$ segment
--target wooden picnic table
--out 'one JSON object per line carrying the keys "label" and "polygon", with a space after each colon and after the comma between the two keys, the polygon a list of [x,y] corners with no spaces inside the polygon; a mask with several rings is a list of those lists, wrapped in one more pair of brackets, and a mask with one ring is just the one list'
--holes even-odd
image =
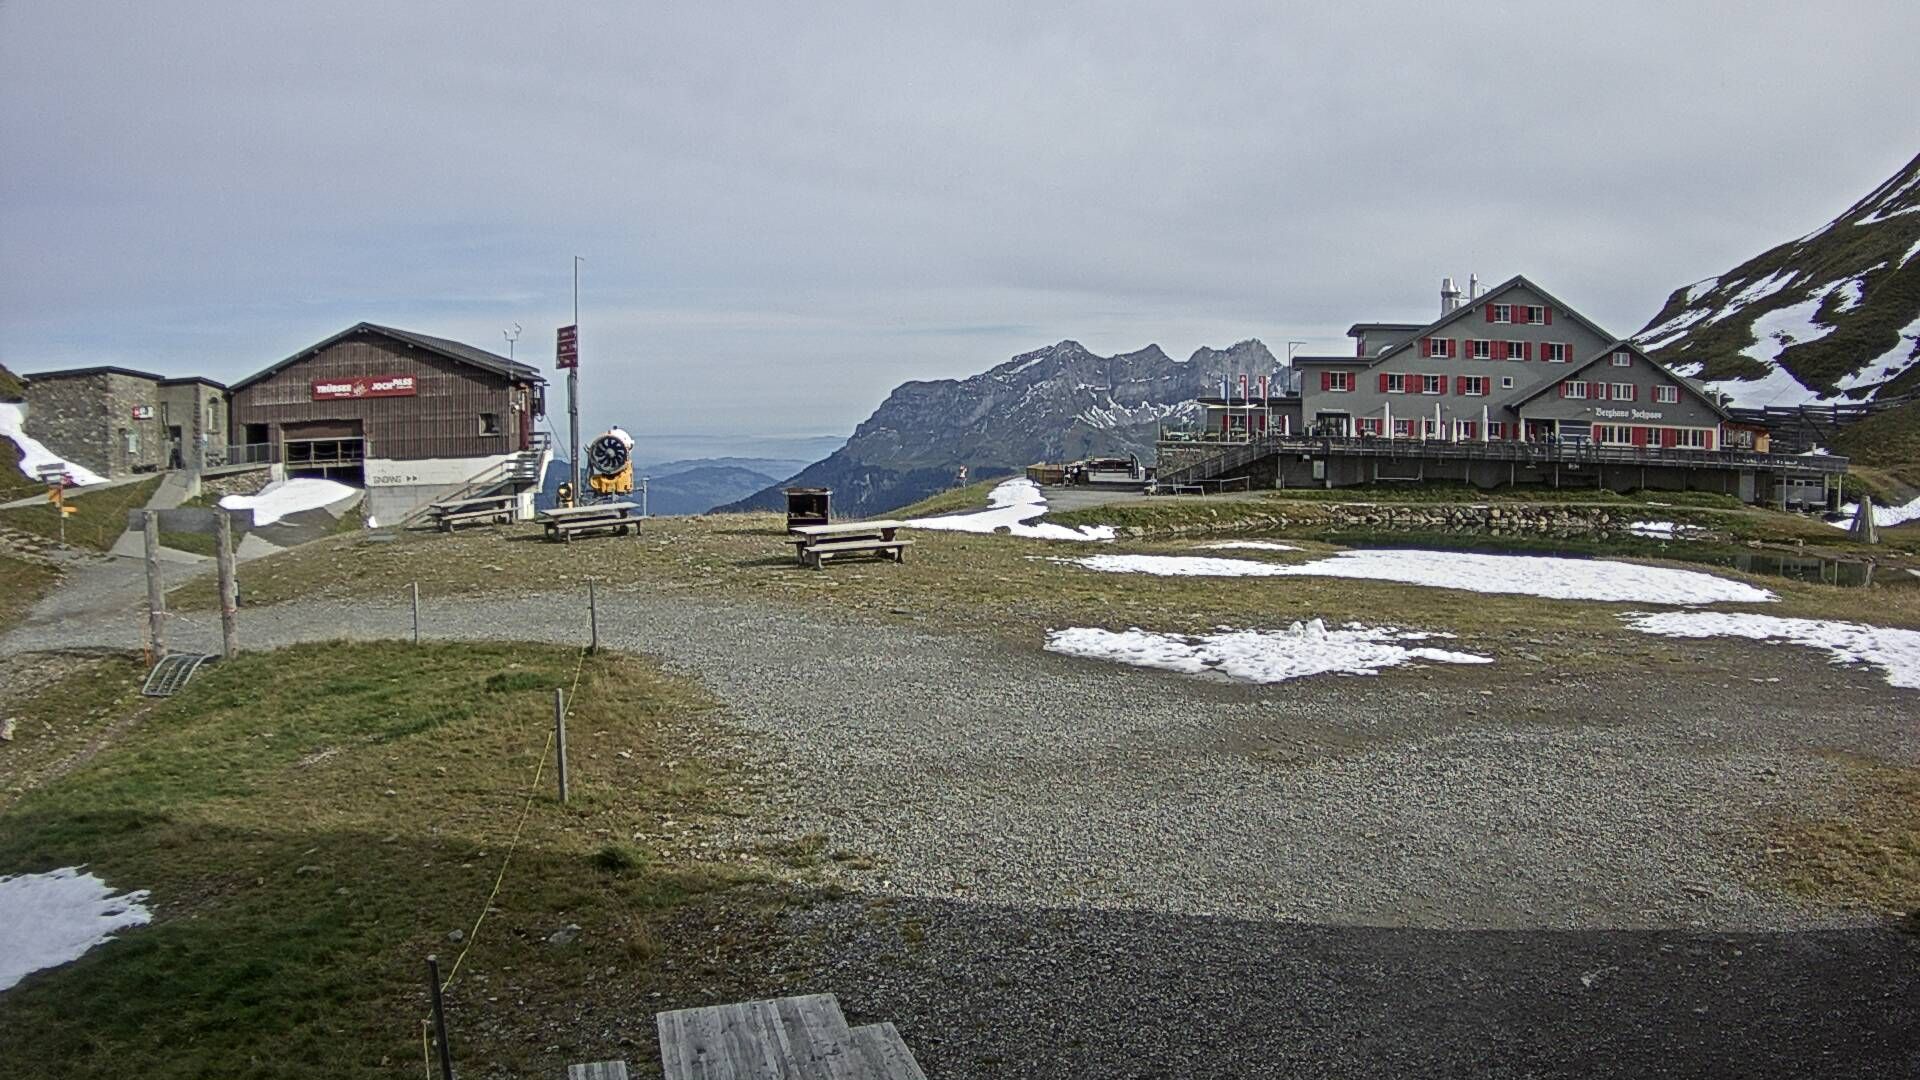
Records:
{"label": "wooden picnic table", "polygon": [[535,518],[544,524],[546,537],[550,541],[570,542],[575,533],[604,530],[623,535],[632,530],[637,532],[637,521],[631,514],[639,507],[631,502],[588,503],[576,507],[556,508],[542,512]]}
{"label": "wooden picnic table", "polygon": [[801,565],[822,569],[827,558],[856,554],[868,554],[903,562],[904,548],[914,541],[896,538],[897,530],[906,526],[902,522],[883,519],[871,521],[791,527],[786,542],[794,546],[797,559]]}
{"label": "wooden picnic table", "polygon": [[517,496],[510,494],[441,501],[431,504],[427,512],[442,531],[452,532],[460,524],[478,521],[510,520],[513,515]]}

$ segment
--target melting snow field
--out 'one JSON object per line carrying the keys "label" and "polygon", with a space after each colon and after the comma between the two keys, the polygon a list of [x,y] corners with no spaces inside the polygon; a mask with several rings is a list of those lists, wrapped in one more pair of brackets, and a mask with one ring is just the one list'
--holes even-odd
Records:
{"label": "melting snow field", "polygon": [[328,506],[354,494],[358,489],[334,481],[314,478],[293,478],[273,482],[253,496],[230,495],[221,499],[219,505],[225,509],[240,510],[251,509],[254,513],[255,526],[271,525],[287,515]]}
{"label": "melting snow field", "polygon": [[[1900,506],[1881,506],[1876,504],[1873,514],[1875,526],[1888,527],[1915,520],[1920,520],[1920,497]],[[1827,523],[1839,529],[1851,529],[1854,516],[1858,511],[1858,502],[1845,504],[1841,509],[1844,519]]]}
{"label": "melting snow field", "polygon": [[1669,612],[1654,614],[1630,614],[1622,617],[1635,629],[1652,634],[1679,638],[1741,637],[1773,643],[1788,643],[1827,650],[1835,664],[1866,664],[1881,668],[1891,686],[1920,690],[1920,631],[1879,627],[1854,623],[1726,612]]}
{"label": "melting snow field", "polygon": [[10,988],[31,972],[70,962],[122,929],[148,923],[152,915],[142,903],[149,895],[145,890],[115,895],[102,880],[73,866],[45,873],[0,877],[0,992]]}
{"label": "melting snow field", "polygon": [[24,411],[21,405],[14,403],[0,403],[0,435],[11,439],[20,451],[19,469],[29,478],[38,479],[37,470],[46,465],[65,464],[69,476],[76,485],[99,484],[105,479],[76,463],[66,462],[39,442],[24,433]]}
{"label": "melting snow field", "polygon": [[1775,601],[1773,593],[1747,584],[1699,572],[1594,559],[1436,551],[1379,549],[1342,551],[1330,558],[1295,564],[1212,557],[1106,554],[1060,560],[1104,572],[1141,573],[1168,576],[1323,576],[1385,581],[1488,593],[1531,595],[1555,599],[1656,603],[1685,606],[1722,602],[1743,603]]}
{"label": "melting snow field", "polygon": [[1115,531],[1111,526],[1087,526],[1075,528],[1031,520],[1047,513],[1047,503],[1037,484],[1027,478],[1015,478],[999,484],[988,494],[989,509],[976,512],[915,519],[904,522],[909,527],[988,534],[1004,529],[1011,535],[1036,539],[1082,541],[1105,541],[1114,539]]}
{"label": "melting snow field", "polygon": [[1297,551],[1302,550],[1294,545],[1267,541],[1223,541],[1196,545],[1199,549],[1214,550],[1239,550],[1288,551]]}
{"label": "melting snow field", "polygon": [[1217,673],[1240,681],[1272,683],[1319,674],[1373,675],[1385,668],[1416,661],[1468,664],[1492,663],[1492,658],[1466,653],[1400,644],[1451,635],[1401,631],[1391,627],[1369,628],[1353,622],[1340,629],[1328,629],[1320,619],[1303,624],[1296,622],[1287,630],[1229,630],[1197,636],[1156,633],[1136,628],[1121,632],[1092,628],[1071,628],[1049,632],[1046,649],[1063,654],[1191,674]]}

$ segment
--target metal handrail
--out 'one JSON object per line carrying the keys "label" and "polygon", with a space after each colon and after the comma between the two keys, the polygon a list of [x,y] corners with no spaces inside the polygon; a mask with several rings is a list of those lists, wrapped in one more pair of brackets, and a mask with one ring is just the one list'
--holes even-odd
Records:
{"label": "metal handrail", "polygon": [[[1663,464],[1724,467],[1739,466],[1790,469],[1822,473],[1845,473],[1850,459],[1835,455],[1786,455],[1722,448],[1713,450],[1672,447],[1636,447],[1576,441],[1458,441],[1442,439],[1351,436],[1269,435],[1256,441],[1262,452],[1345,452],[1369,456],[1478,458],[1519,462],[1651,465]],[[1223,440],[1203,444],[1238,449],[1248,444],[1237,440]]]}

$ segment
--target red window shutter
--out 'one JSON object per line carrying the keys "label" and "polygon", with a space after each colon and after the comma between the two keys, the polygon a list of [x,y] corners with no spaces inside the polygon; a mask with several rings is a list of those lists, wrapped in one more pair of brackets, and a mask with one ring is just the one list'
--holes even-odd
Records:
{"label": "red window shutter", "polygon": [[1567,396],[1568,390],[1568,384],[1564,381],[1558,384],[1558,393],[1559,397],[1564,398]]}
{"label": "red window shutter", "polygon": [[1454,393],[1464,395],[1467,391],[1467,376],[1457,376],[1455,382],[1455,386]]}
{"label": "red window shutter", "polygon": [[1716,442],[1717,428],[1707,430],[1704,434],[1705,443],[1703,448],[1707,450],[1712,450],[1716,449]]}
{"label": "red window shutter", "polygon": [[1389,386],[1389,375],[1383,371],[1378,377],[1378,385],[1379,391],[1383,393],[1388,392]]}
{"label": "red window shutter", "polygon": [[1441,395],[1446,395],[1448,391],[1448,379],[1444,376],[1439,376],[1439,391]]}
{"label": "red window shutter", "polygon": [[1424,358],[1430,356],[1431,348],[1431,339],[1425,338],[1421,338],[1421,356]]}
{"label": "red window shutter", "polygon": [[1632,428],[1631,437],[1632,444],[1637,447],[1644,447],[1647,443],[1647,435],[1648,429],[1636,426]]}
{"label": "red window shutter", "polygon": [[1630,384],[1630,391],[1629,400],[1632,401],[1637,402],[1638,398],[1638,384]]}
{"label": "red window shutter", "polygon": [[1552,325],[1553,321],[1553,309],[1549,306],[1543,306],[1543,316],[1545,325]]}
{"label": "red window shutter", "polygon": [[1322,371],[1321,376],[1321,391],[1330,391],[1332,382],[1332,373],[1329,371]]}
{"label": "red window shutter", "polygon": [[1533,343],[1526,341],[1523,345],[1524,354],[1523,359],[1529,361],[1534,360],[1534,354]]}
{"label": "red window shutter", "polygon": [[1669,428],[1662,428],[1660,431],[1660,445],[1663,447],[1673,447],[1677,445],[1677,429]]}
{"label": "red window shutter", "polygon": [[1492,324],[1495,320],[1494,305],[1490,302],[1484,305],[1485,321]]}
{"label": "red window shutter", "polygon": [[1491,346],[1493,358],[1497,360],[1504,360],[1508,359],[1507,346],[1507,342],[1503,341],[1494,341]]}
{"label": "red window shutter", "polygon": [[1589,398],[1597,400],[1606,400],[1606,384],[1599,382],[1591,382],[1589,385]]}
{"label": "red window shutter", "polygon": [[1460,355],[1459,350],[1463,339],[1448,339],[1448,357],[1457,359]]}

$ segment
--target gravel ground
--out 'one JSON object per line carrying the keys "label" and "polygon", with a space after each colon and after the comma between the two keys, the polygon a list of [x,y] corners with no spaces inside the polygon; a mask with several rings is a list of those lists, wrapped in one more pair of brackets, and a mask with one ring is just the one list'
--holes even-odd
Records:
{"label": "gravel ground", "polygon": [[[1673,643],[1681,671],[1586,677],[1508,655],[1487,669],[1422,669],[1252,688],[1066,658],[1032,648],[941,632],[931,612],[914,627],[864,625],[812,611],[629,591],[602,596],[602,642],[655,655],[708,683],[751,737],[784,815],[761,829],[828,836],[830,848],[876,859],[875,871],[838,870],[854,897],[813,908],[784,967],[808,969],[858,1017],[895,1020],[934,1076],[1348,1075],[1413,1073],[1697,1075],[1737,1061],[1740,1075],[1852,1071],[1840,1049],[1917,1067],[1915,944],[1863,914],[1805,904],[1749,884],[1765,849],[1757,830],[1770,815],[1825,809],[1834,749],[1911,762],[1917,693],[1892,690],[1873,672],[1837,670],[1811,651],[1718,641]],[[426,601],[425,633],[433,637],[582,641],[585,615],[577,597]],[[405,605],[314,602],[244,612],[243,639],[254,647],[320,638],[405,636]],[[62,615],[58,596],[44,615],[0,640],[0,653],[65,644],[138,644],[137,612]],[[210,617],[172,628],[179,644],[217,642]]]}

